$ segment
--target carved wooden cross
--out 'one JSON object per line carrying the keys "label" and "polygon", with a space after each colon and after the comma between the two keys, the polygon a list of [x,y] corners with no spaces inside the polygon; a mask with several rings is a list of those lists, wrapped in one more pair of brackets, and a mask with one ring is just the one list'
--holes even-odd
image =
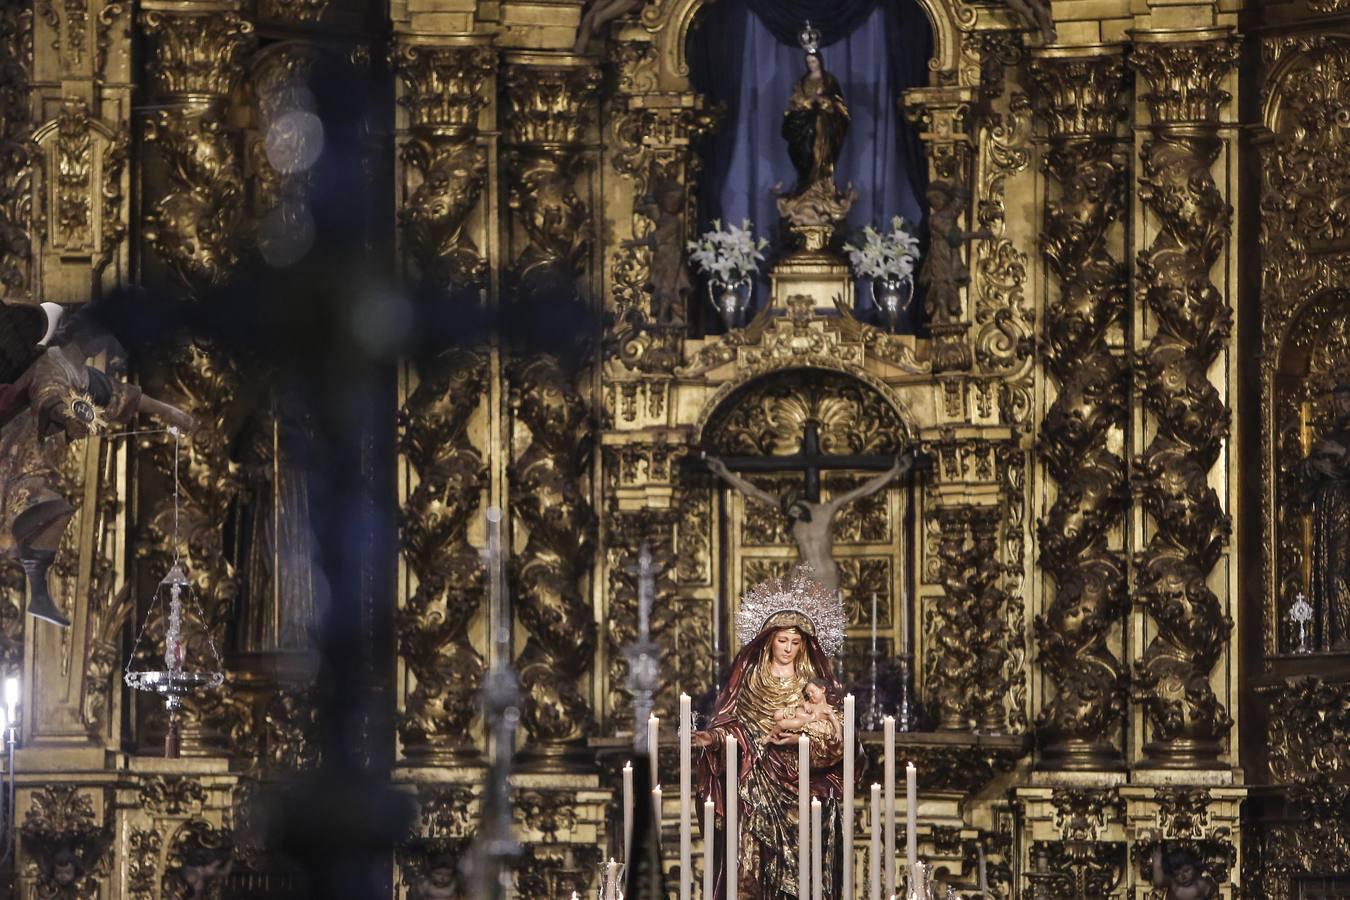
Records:
{"label": "carved wooden cross", "polygon": [[805,425],[801,448],[796,454],[785,456],[725,456],[719,458],[732,471],[753,473],[802,472],[805,478],[805,500],[814,503],[820,502],[821,475],[823,471],[844,469],[853,470],[886,471],[896,464],[895,454],[872,454],[830,455],[821,453],[818,423],[808,420]]}

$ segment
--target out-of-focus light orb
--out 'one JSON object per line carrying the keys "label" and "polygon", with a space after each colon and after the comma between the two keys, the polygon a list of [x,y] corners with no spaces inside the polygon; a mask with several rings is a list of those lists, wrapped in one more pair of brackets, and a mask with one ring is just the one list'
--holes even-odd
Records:
{"label": "out-of-focus light orb", "polygon": [[307,254],[315,242],[316,232],[315,220],[303,198],[288,198],[283,200],[266,213],[259,224],[257,241],[260,253],[267,264],[277,268],[289,266],[297,262]]}
{"label": "out-of-focus light orb", "polygon": [[319,117],[313,113],[302,109],[289,109],[279,114],[268,127],[264,142],[264,150],[269,163],[277,172],[287,175],[299,173],[310,169],[317,161],[322,152],[324,143],[324,127]]}
{"label": "out-of-focus light orb", "polygon": [[408,299],[394,292],[379,290],[363,292],[353,307],[351,319],[351,329],[356,340],[372,357],[385,357],[397,351],[410,334],[413,324],[413,309]]}

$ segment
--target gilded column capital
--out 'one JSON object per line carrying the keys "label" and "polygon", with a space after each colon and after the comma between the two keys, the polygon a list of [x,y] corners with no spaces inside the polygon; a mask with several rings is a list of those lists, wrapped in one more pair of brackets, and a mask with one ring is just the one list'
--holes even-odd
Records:
{"label": "gilded column capital", "polygon": [[490,101],[489,91],[496,66],[496,53],[490,45],[479,42],[456,44],[434,44],[402,40],[393,51],[393,65],[405,88],[397,101],[408,111],[410,126],[415,131],[462,139],[475,136],[478,129],[478,114]]}
{"label": "gilded column capital", "polygon": [[1031,71],[1037,90],[1035,109],[1045,123],[1050,139],[1074,137],[1110,137],[1116,134],[1127,112],[1121,102],[1128,74],[1122,48],[1119,44],[1098,47],[1068,48],[1039,52],[1032,57]]}
{"label": "gilded column capital", "polygon": [[149,65],[152,82],[162,99],[184,103],[218,101],[228,96],[242,74],[244,59],[255,43],[254,26],[233,10],[213,4],[179,3],[144,3],[138,18],[142,32],[148,39],[151,51]]}
{"label": "gilded column capital", "polygon": [[509,110],[509,138],[512,143],[547,148],[575,147],[584,141],[585,129],[593,121],[596,111],[596,92],[601,82],[601,71],[589,61],[571,57],[555,57],[544,54],[520,54],[509,57],[503,75]]}
{"label": "gilded column capital", "polygon": [[1130,64],[1146,81],[1146,89],[1140,94],[1149,109],[1153,125],[1218,123],[1220,111],[1232,98],[1222,85],[1238,58],[1238,42],[1227,29],[1196,32],[1151,32],[1135,34]]}

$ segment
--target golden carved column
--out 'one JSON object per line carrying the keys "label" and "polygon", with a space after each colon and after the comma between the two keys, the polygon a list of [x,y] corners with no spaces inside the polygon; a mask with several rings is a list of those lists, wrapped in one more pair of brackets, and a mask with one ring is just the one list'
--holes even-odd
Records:
{"label": "golden carved column", "polygon": [[1135,495],[1147,517],[1147,542],[1136,555],[1136,598],[1150,620],[1152,635],[1135,665],[1133,692],[1147,723],[1146,764],[1169,768],[1222,768],[1219,758],[1233,722],[1212,684],[1216,667],[1227,657],[1232,623],[1227,608],[1227,580],[1214,570],[1224,556],[1231,525],[1210,476],[1230,434],[1231,409],[1212,379],[1227,387],[1224,376],[1232,332],[1232,313],[1225,290],[1214,282],[1213,270],[1226,253],[1231,232],[1231,208],[1212,171],[1226,147],[1219,113],[1231,98],[1224,86],[1236,59],[1236,45],[1227,31],[1139,33],[1131,62],[1143,80],[1140,91],[1151,117],[1142,147],[1139,194],[1148,212],[1149,244],[1138,256],[1139,340],[1135,383],[1149,443],[1135,462]]}
{"label": "golden carved column", "polygon": [[1057,494],[1038,530],[1039,562],[1053,584],[1053,598],[1035,623],[1041,668],[1056,687],[1036,720],[1044,743],[1040,763],[1044,769],[1119,770],[1124,761],[1119,747],[1126,708],[1126,674],[1116,649],[1122,637],[1117,629],[1129,608],[1121,547],[1128,496],[1122,447],[1127,419],[1128,370],[1122,347],[1128,291],[1126,266],[1116,258],[1124,232],[1116,227],[1124,211],[1127,166],[1118,132],[1125,110],[1121,102],[1127,79],[1120,46],[1043,51],[1035,61],[1033,72],[1039,91],[1037,109],[1046,125],[1049,140],[1044,166],[1059,194],[1047,206],[1041,251],[1059,289],[1044,313],[1044,360],[1056,392],[1040,425],[1040,453]]}
{"label": "golden carved column", "polygon": [[[583,391],[590,383],[583,344],[590,335],[575,334],[576,347],[539,346],[540,335],[517,342],[508,365],[513,455],[509,469],[515,611],[526,639],[515,660],[525,698],[522,721],[528,752],[538,767],[563,766],[569,750],[581,749],[593,719],[588,680],[594,665],[596,630],[588,586],[593,561],[595,516],[590,487],[592,451],[591,407]],[[523,240],[506,279],[507,316],[524,329],[545,313],[558,322],[557,308],[571,308],[581,317],[585,292],[579,283],[587,271],[592,239],[590,210],[575,182],[583,167],[583,143],[594,114],[599,73],[589,61],[562,54],[520,53],[508,57],[504,74],[509,120],[508,181],[514,234]]]}
{"label": "golden carved column", "polygon": [[[184,302],[196,302],[210,286],[223,282],[239,259],[247,233],[239,136],[228,121],[226,107],[243,74],[245,57],[253,46],[253,25],[239,16],[237,3],[146,0],[136,18],[148,46],[145,63],[153,100],[144,120],[142,270],[146,283],[185,295]],[[240,380],[234,362],[208,343],[166,348],[143,375],[147,390],[194,415],[197,424],[183,446],[181,547],[205,617],[202,626],[218,647],[223,646],[238,589],[237,573],[224,549],[220,523],[225,522],[242,483],[229,446],[240,425],[233,401]],[[161,436],[151,436],[140,444],[141,540],[136,553],[142,561],[140,584],[152,585],[166,573],[172,557],[174,443]],[[183,753],[204,756],[221,748],[227,734],[246,740],[252,729],[247,703],[231,690],[207,693],[184,709]],[[189,656],[210,658],[203,638],[199,646],[189,646]],[[158,703],[140,707],[158,718]]]}
{"label": "golden carved column", "polygon": [[[404,755],[419,762],[444,763],[459,755],[476,756],[478,744],[472,729],[477,713],[477,693],[486,664],[471,636],[486,593],[485,569],[468,535],[489,484],[489,470],[478,447],[492,367],[485,349],[448,349],[433,344],[408,363],[403,379],[400,425],[401,539],[405,568],[395,622],[399,659],[399,734]],[[406,139],[402,144],[404,198],[400,205],[401,244],[411,286],[422,304],[440,304],[450,310],[476,308],[489,281],[488,262],[470,234],[488,176],[489,151],[480,134],[480,116],[493,94],[496,57],[492,48],[473,36],[441,39],[403,36],[394,58],[401,81],[400,105],[406,112]]]}
{"label": "golden carved column", "polygon": [[253,44],[253,25],[238,14],[238,4],[188,0],[145,0],[137,20],[149,46],[148,72],[156,101],[144,124],[144,141],[160,165],[147,168],[144,238],[153,260],[192,290],[220,282],[238,259],[244,230],[244,192],[237,137],[226,120],[225,105],[243,73],[243,61]]}

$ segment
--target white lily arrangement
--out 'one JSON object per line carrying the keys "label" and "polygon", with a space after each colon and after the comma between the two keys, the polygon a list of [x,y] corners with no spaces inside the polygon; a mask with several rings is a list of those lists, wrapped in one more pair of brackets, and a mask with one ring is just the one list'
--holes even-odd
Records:
{"label": "white lily arrangement", "polygon": [[919,253],[919,240],[908,230],[906,221],[898,215],[891,219],[891,232],[883,234],[869,225],[863,229],[863,240],[860,245],[846,244],[844,248],[857,275],[873,279],[898,280],[912,276]]}
{"label": "white lily arrangement", "polygon": [[691,262],[713,279],[729,284],[740,282],[755,275],[763,258],[762,250],[769,244],[765,239],[756,240],[752,232],[753,224],[746,218],[740,226],[730,225],[724,229],[719,219],[712,222],[713,229],[702,235],[698,241],[689,241],[688,246]]}

